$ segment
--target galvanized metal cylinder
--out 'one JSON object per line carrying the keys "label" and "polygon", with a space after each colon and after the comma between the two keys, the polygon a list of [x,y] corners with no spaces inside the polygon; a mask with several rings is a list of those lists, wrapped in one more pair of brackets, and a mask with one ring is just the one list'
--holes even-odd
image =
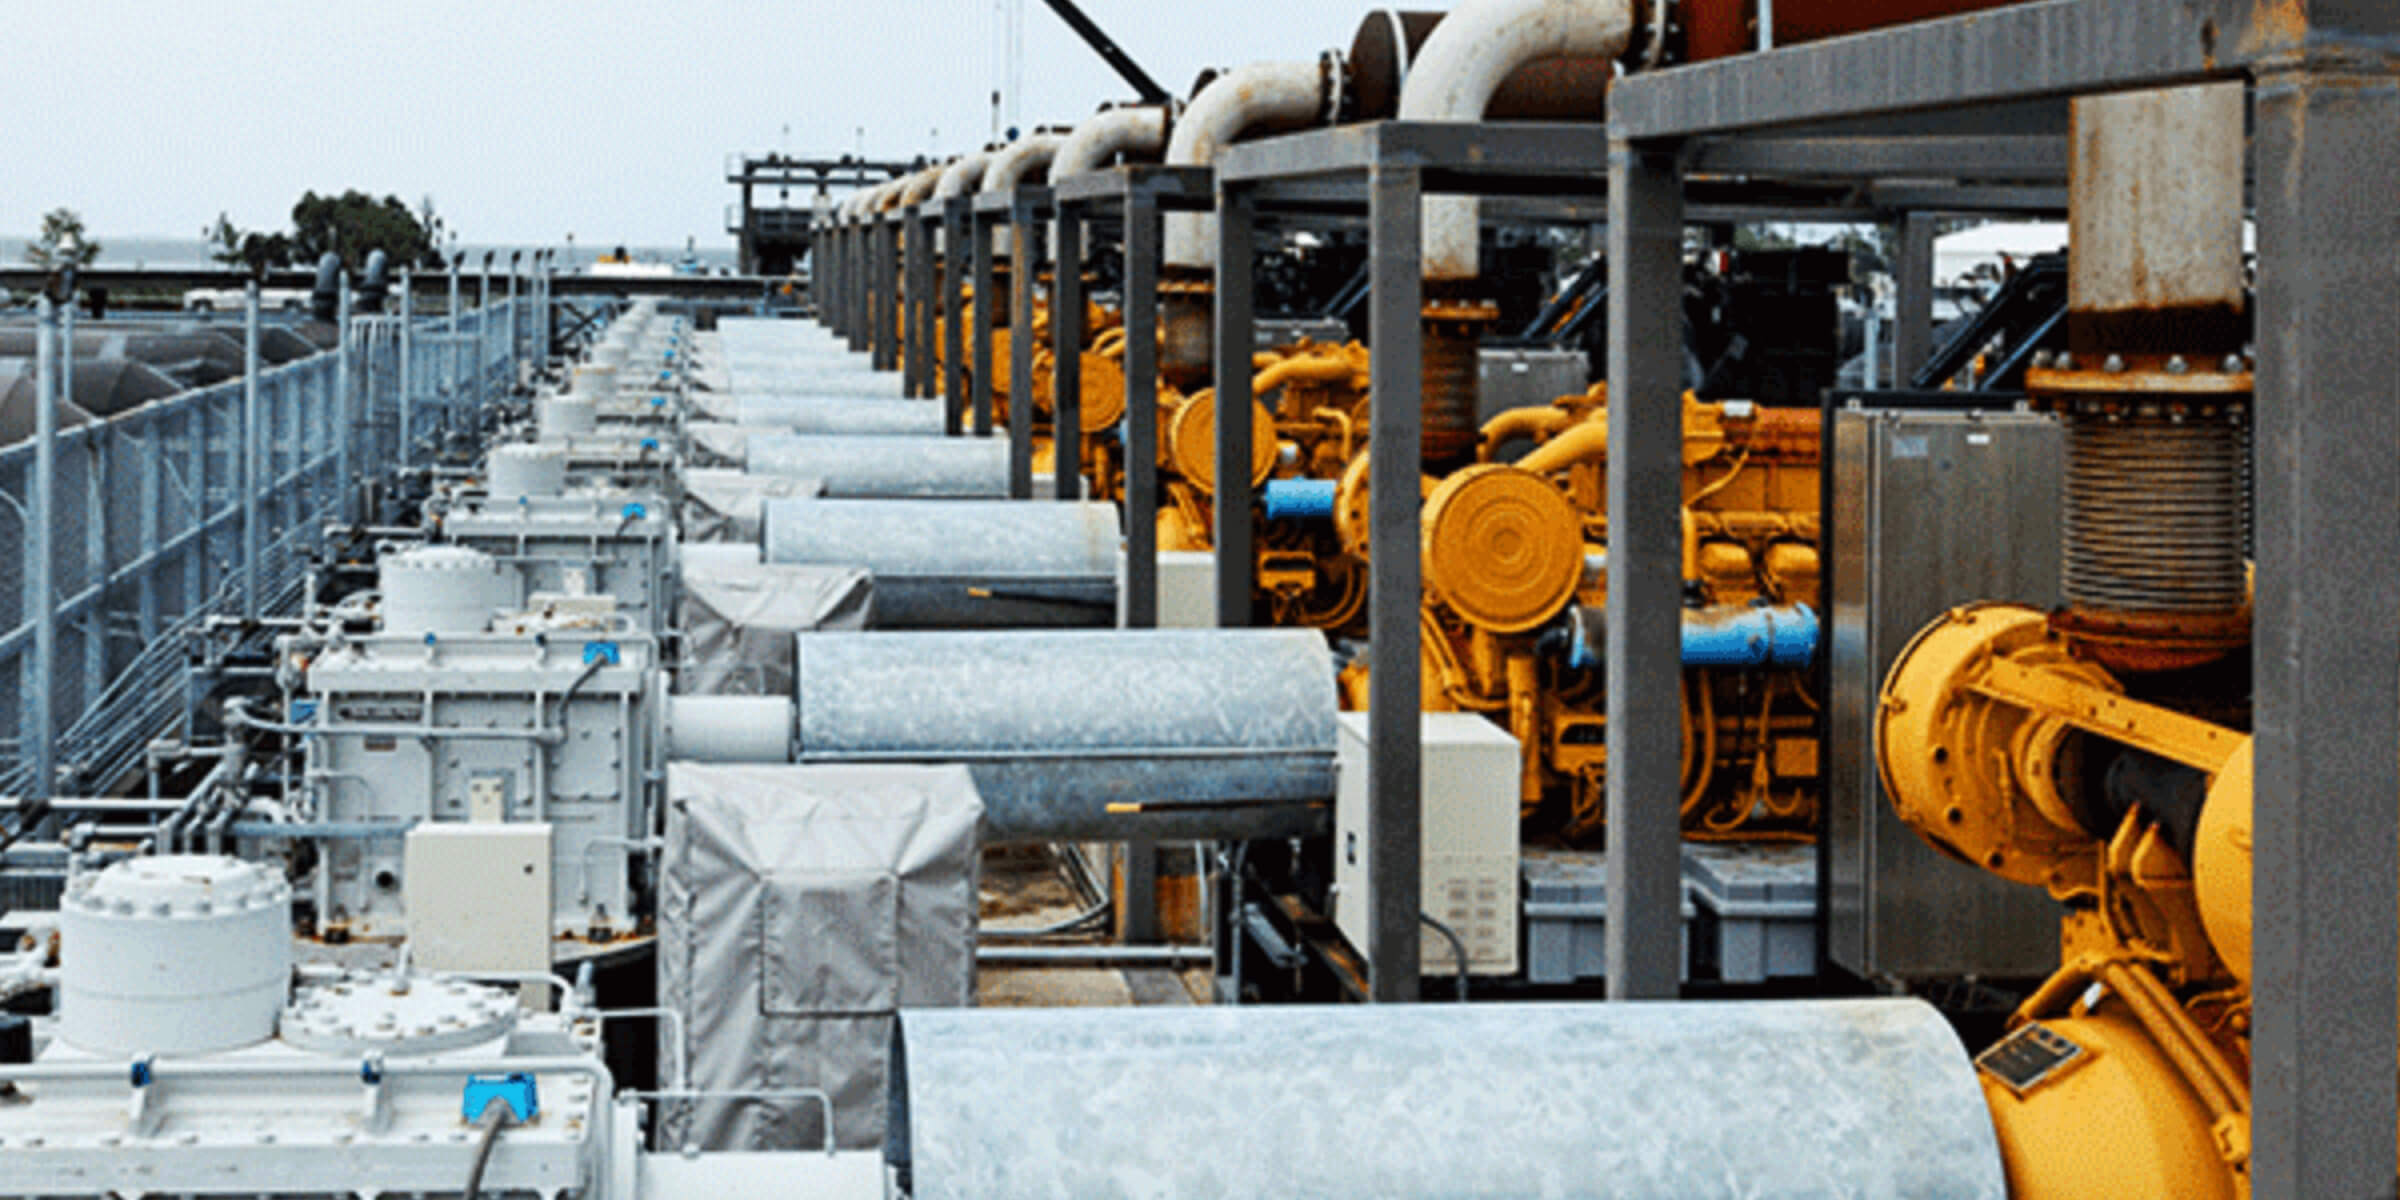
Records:
{"label": "galvanized metal cylinder", "polygon": [[1431,1005],[1127,1009],[908,1009],[897,1019],[888,1156],[917,1200],[1010,1195],[1659,1197],[1938,1196],[1966,1200],[2007,1194],[1999,1151],[1974,1070],[1956,1036],[1932,1007],[1910,999],[1727,1003]]}
{"label": "galvanized metal cylinder", "polygon": [[976,500],[945,501],[790,499],[764,504],[763,537],[767,562],[865,567],[874,577],[875,625],[878,629],[967,629],[1106,626],[1113,624],[1118,590],[1118,517],[1112,503],[1040,503]]}
{"label": "galvanized metal cylinder", "polygon": [[279,875],[234,858],[176,855],[129,859],[72,883],[61,904],[60,1035],[75,1047],[106,1055],[197,1054],[251,1045],[273,1037],[290,982],[290,889]]}
{"label": "galvanized metal cylinder", "polygon": [[804,633],[797,636],[798,758],[804,762],[961,762],[971,767],[986,807],[986,836],[994,840],[1251,839],[1321,831],[1334,786],[1335,716],[1334,666],[1322,635],[1310,630],[1140,630],[898,633]]}
{"label": "galvanized metal cylinder", "polygon": [[938,403],[919,400],[883,400],[874,398],[807,396],[776,393],[742,393],[737,400],[738,424],[750,427],[816,435],[941,436],[943,411]]}
{"label": "galvanized metal cylinder", "polygon": [[668,698],[666,720],[667,744],[671,759],[713,763],[786,763],[790,762],[793,724],[792,701],[780,696],[673,695]]}
{"label": "galvanized metal cylinder", "polygon": [[1008,443],[997,438],[791,435],[752,435],[747,442],[746,465],[751,474],[823,480],[828,498],[900,498],[1005,499],[1008,495]]}

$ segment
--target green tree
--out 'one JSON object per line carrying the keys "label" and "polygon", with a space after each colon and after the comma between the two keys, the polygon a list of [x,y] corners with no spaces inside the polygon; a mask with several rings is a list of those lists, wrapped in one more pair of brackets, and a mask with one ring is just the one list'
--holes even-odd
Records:
{"label": "green tree", "polygon": [[29,264],[47,270],[70,266],[87,266],[96,259],[101,249],[100,243],[86,239],[83,219],[72,209],[61,207],[44,214],[36,239],[25,244],[24,257]]}
{"label": "green tree", "polygon": [[234,226],[225,214],[221,213],[213,226],[203,231],[203,236],[210,245],[212,259],[224,265],[243,267],[253,275],[263,278],[269,270],[296,263],[292,238],[279,232],[243,231]]}
{"label": "green tree", "polygon": [[306,192],[293,208],[291,250],[296,265],[310,265],[328,251],[337,254],[348,271],[361,271],[369,254],[380,248],[394,264],[428,266],[438,264],[439,219],[432,216],[429,199],[423,219],[396,196],[387,195],[380,200],[353,189],[336,196]]}

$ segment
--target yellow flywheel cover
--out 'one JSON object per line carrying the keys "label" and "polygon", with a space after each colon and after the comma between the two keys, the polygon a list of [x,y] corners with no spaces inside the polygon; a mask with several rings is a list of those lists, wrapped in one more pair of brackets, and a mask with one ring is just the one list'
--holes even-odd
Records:
{"label": "yellow flywheel cover", "polygon": [[1080,424],[1086,434],[1097,434],[1113,429],[1125,415],[1125,384],[1121,364],[1117,359],[1086,351],[1080,357]]}
{"label": "yellow flywheel cover", "polygon": [[1423,510],[1422,531],[1425,583],[1443,603],[1471,623],[1503,634],[1532,630],[1557,614],[1573,597],[1584,567],[1580,524],[1573,506],[1564,494],[1541,477],[1505,464],[1483,464],[1451,474],[1434,489]]}
{"label": "yellow flywheel cover", "polygon": [[[1213,493],[1217,466],[1215,457],[1216,407],[1213,389],[1197,392],[1177,407],[1167,427],[1172,467],[1195,487]],[[1252,405],[1251,486],[1262,485],[1272,472],[1277,452],[1276,431],[1272,414],[1253,400]]]}

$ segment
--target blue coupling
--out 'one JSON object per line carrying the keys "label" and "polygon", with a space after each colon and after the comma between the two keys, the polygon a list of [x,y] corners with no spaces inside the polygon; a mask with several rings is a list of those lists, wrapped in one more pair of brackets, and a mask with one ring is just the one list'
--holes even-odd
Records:
{"label": "blue coupling", "polygon": [[[1718,668],[1803,667],[1813,661],[1820,641],[1820,620],[1807,604],[1783,605],[1721,605],[1682,612],[1681,657],[1682,666]],[[1565,659],[1569,667],[1585,671],[1605,665],[1605,610],[1585,606],[1571,610],[1567,621]]]}
{"label": "blue coupling", "polygon": [[1262,499],[1266,519],[1331,520],[1334,515],[1337,484],[1330,480],[1292,478],[1268,480],[1263,490]]}

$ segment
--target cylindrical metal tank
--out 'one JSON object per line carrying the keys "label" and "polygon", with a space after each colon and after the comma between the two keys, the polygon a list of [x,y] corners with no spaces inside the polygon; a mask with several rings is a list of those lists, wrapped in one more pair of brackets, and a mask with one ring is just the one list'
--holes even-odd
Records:
{"label": "cylindrical metal tank", "polygon": [[506,502],[525,497],[561,495],[566,489],[567,454],[563,446],[516,443],[498,446],[491,451],[487,464],[486,491],[494,501]]}
{"label": "cylindrical metal tank", "polygon": [[562,442],[572,437],[593,433],[597,426],[597,404],[593,396],[572,394],[538,396],[536,403],[537,435],[541,442]]}
{"label": "cylindrical metal tank", "polygon": [[408,635],[473,633],[487,630],[495,612],[516,609],[523,604],[523,579],[518,569],[473,548],[432,544],[384,556],[379,565],[383,632]]}
{"label": "cylindrical metal tank", "polygon": [[959,762],[970,766],[986,807],[986,836],[994,840],[1251,839],[1323,830],[1335,784],[1335,670],[1323,636],[1312,630],[1261,630],[806,633],[796,636],[797,753],[801,762]]}
{"label": "cylindrical metal tank", "polygon": [[597,362],[576,366],[572,372],[571,390],[573,394],[590,398],[596,401],[611,398],[616,394],[618,366]]}
{"label": "cylindrical metal tank", "polygon": [[[1772,6],[1772,41],[1775,46],[1792,45],[1907,23],[2008,6],[2026,0],[1776,0]],[[1681,0],[1679,17],[1685,30],[1683,59],[1697,61],[1750,52],[1760,46],[1759,32],[1753,6],[1734,0]]]}
{"label": "cylindrical metal tank", "polygon": [[1104,626],[1113,624],[1118,592],[1119,521],[1113,502],[1066,502],[782,499],[766,501],[762,512],[766,562],[864,567],[874,575],[875,626],[880,629],[965,629]]}
{"label": "cylindrical metal tank", "polygon": [[925,400],[888,400],[854,397],[824,397],[769,393],[744,393],[738,399],[738,423],[744,426],[803,434],[835,435],[941,436],[943,429],[942,405]]}
{"label": "cylindrical metal tank", "polygon": [[1633,1004],[1548,1004],[1118,1009],[909,1009],[898,1018],[887,1153],[917,1200],[1009,1195],[1661,1197],[1937,1196],[1965,1200],[2006,1195],[1999,1151],[1969,1057],[1934,1008],[1911,999]]}
{"label": "cylindrical metal tank", "polygon": [[781,696],[676,695],[669,697],[666,716],[668,753],[673,759],[715,763],[789,763],[792,756],[793,717],[791,700]]}
{"label": "cylindrical metal tank", "polygon": [[128,859],[71,883],[61,905],[60,1036],[78,1048],[105,1055],[199,1054],[254,1044],[274,1037],[290,976],[290,888],[279,875],[254,864],[219,856],[177,855]]}
{"label": "cylindrical metal tank", "polygon": [[841,436],[783,434],[750,436],[747,441],[746,464],[751,474],[823,480],[826,497],[864,499],[939,498],[964,499],[1005,499],[1008,495],[1008,444],[1004,439],[961,437]]}

